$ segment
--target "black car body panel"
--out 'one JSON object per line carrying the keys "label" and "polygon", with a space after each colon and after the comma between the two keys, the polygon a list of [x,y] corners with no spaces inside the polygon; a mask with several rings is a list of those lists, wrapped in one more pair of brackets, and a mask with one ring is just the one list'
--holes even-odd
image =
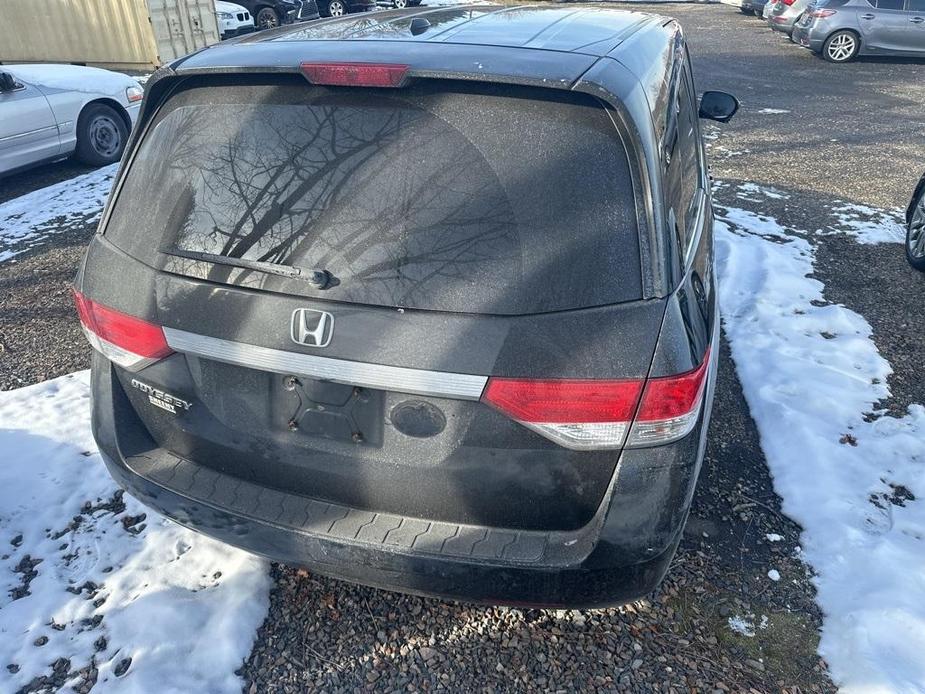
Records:
{"label": "black car body panel", "polygon": [[[115,478],[146,502],[181,523],[261,554],[371,585],[491,602],[592,606],[638,598],[660,581],[681,535],[703,454],[712,400],[718,329],[712,247],[712,212],[686,52],[678,24],[652,15],[595,8],[476,7],[383,12],[267,31],[193,54],[159,71],[149,81],[143,108],[97,236],[91,244],[75,286],[82,297],[160,327],[174,353],[129,369],[95,354],[93,368],[94,434]],[[363,114],[367,97],[390,112],[411,114],[424,168],[456,135],[426,129],[431,111],[452,124],[441,103],[473,111],[453,127],[465,136],[458,152],[483,152],[459,170],[473,175],[439,189],[438,201],[476,186],[457,208],[483,217],[481,182],[505,166],[493,156],[492,133],[563,125],[604,133],[621,147],[585,179],[568,158],[591,162],[594,156],[564,147],[547,172],[573,198],[589,195],[586,207],[600,212],[615,199],[623,211],[612,212],[619,249],[602,265],[580,244],[555,245],[572,236],[528,242],[544,225],[529,214],[545,202],[520,200],[544,181],[513,170],[497,179],[518,222],[518,267],[531,268],[530,253],[550,256],[523,276],[492,284],[512,270],[492,254],[443,264],[448,289],[411,293],[398,280],[415,271],[414,244],[397,240],[381,258],[389,277],[358,294],[371,247],[357,244],[351,266],[324,261],[340,284],[312,286],[290,271],[265,267],[266,253],[210,245],[208,223],[219,233],[235,220],[221,220],[223,186],[208,182],[217,164],[190,184],[183,152],[157,163],[165,148],[145,145],[170,132],[196,156],[213,145],[190,126],[208,103],[216,142],[224,142],[221,108],[244,109],[232,157],[250,161],[249,136],[290,139],[293,126],[269,135],[264,108],[327,109],[345,131],[351,109]],[[684,437],[648,447],[567,448],[486,404],[484,390],[489,379],[642,381],[696,372],[707,373],[700,404]],[[407,87],[396,91],[309,87],[300,73],[302,63],[358,62],[407,66]],[[368,204],[376,220],[383,218],[382,182],[371,172],[369,195],[358,189],[327,203],[314,226]],[[324,348],[294,344],[296,317],[304,310],[333,317]],[[396,188],[410,239],[420,237],[413,206],[428,187],[414,181],[409,199]],[[279,167],[260,155],[273,185],[282,170],[310,171],[301,164]],[[157,200],[142,199],[153,180],[171,181]],[[593,296],[582,288],[582,271],[600,280]],[[509,142],[512,162],[535,156]],[[412,36],[410,21],[426,18],[430,28]],[[249,197],[251,216],[271,214]],[[347,254],[356,237],[332,245]],[[285,194],[286,210],[305,200]],[[541,109],[518,120],[519,107]],[[554,140],[534,150],[556,153]],[[575,226],[590,235],[595,220]],[[568,230],[566,217],[550,222]],[[602,188],[614,193],[595,202]]]}
{"label": "black car body panel", "polygon": [[320,16],[320,10],[316,0],[301,0],[301,4],[296,13],[295,20],[300,22],[314,20],[318,19]]}
{"label": "black car body panel", "polygon": [[917,183],[913,191],[909,204],[906,209],[904,217],[907,224],[911,221],[915,207],[921,195],[925,194],[925,174],[923,174]]}

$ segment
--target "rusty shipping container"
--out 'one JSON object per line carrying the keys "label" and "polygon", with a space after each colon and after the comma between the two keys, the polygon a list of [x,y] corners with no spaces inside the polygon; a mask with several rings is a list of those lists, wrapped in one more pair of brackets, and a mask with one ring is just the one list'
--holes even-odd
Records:
{"label": "rusty shipping container", "polygon": [[30,62],[52,62],[85,64],[121,70],[142,71],[151,70],[173,59],[220,41],[213,0],[0,0],[0,63]]}

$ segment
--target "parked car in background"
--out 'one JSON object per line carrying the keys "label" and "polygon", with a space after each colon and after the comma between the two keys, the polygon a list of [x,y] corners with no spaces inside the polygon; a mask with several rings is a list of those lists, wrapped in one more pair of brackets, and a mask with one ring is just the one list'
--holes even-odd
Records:
{"label": "parked car in background", "polygon": [[319,6],[317,0],[301,0],[301,6],[296,15],[296,21],[306,21],[318,19],[320,16]]}
{"label": "parked car in background", "polygon": [[906,257],[913,268],[925,272],[925,174],[923,174],[914,191],[909,205],[906,212],[907,231],[906,244]]}
{"label": "parked car in background", "polygon": [[408,7],[415,7],[421,5],[421,0],[391,0],[391,6],[395,8],[402,9]]}
{"label": "parked car in background", "polygon": [[763,16],[764,9],[768,2],[768,0],[742,0],[742,3],[740,7],[740,11],[745,14],[755,15],[753,16]]}
{"label": "parked car in background", "polygon": [[237,0],[236,4],[244,6],[250,13],[258,30],[268,29],[302,20],[314,19],[318,17],[316,0]]}
{"label": "parked car in background", "polygon": [[796,22],[802,15],[812,0],[774,0],[773,5],[771,5],[767,20],[768,24],[772,29],[791,35]]}
{"label": "parked car in background", "polygon": [[[711,194],[698,116],[726,122],[739,106],[729,93],[707,92],[698,100],[681,29],[674,19],[602,7],[488,5],[393,12],[376,22],[348,17],[262,37],[258,32],[228,47],[196,53],[149,81],[139,139],[75,281],[76,301],[93,352],[93,433],[109,470],[135,497],[184,525],[260,554],[343,579],[403,591],[485,602],[574,607],[615,604],[646,595],[663,578],[681,537],[704,454],[717,367],[719,330]],[[455,27],[450,52],[442,25]]]}
{"label": "parked car in background", "polygon": [[809,7],[794,27],[792,37],[795,42],[820,54],[829,62],[844,63],[859,55],[925,56],[925,0],[818,0]]}
{"label": "parked car in background", "polygon": [[[318,0],[318,6],[321,16],[331,16],[336,17],[355,13],[371,11],[377,8],[376,0]],[[407,2],[406,6],[411,6],[411,2]],[[420,4],[419,0],[414,4]]]}
{"label": "parked car in background", "polygon": [[51,64],[0,65],[0,176],[40,163],[62,158],[74,154],[85,163],[99,166],[120,160],[143,96],[143,90],[136,80],[124,74],[91,67]]}
{"label": "parked car in background", "polygon": [[223,39],[254,31],[255,27],[254,20],[250,13],[245,7],[222,0],[215,0],[216,16],[221,37]]}

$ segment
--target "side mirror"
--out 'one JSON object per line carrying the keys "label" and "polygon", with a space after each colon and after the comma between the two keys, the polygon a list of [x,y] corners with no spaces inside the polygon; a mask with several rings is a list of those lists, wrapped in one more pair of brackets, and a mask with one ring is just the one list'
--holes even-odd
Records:
{"label": "side mirror", "polygon": [[4,72],[0,72],[0,93],[12,91],[18,87],[19,85],[10,73]]}
{"label": "side mirror", "polygon": [[699,109],[699,117],[725,123],[729,121],[739,109],[739,102],[734,96],[725,92],[717,91],[705,91],[701,97]]}

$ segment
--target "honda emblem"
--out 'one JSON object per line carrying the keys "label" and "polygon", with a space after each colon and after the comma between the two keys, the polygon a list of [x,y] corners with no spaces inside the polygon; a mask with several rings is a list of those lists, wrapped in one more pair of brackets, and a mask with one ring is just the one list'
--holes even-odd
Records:
{"label": "honda emblem", "polygon": [[304,308],[293,311],[291,322],[291,338],[295,343],[306,346],[322,348],[328,346],[332,338],[334,323],[334,316],[328,312]]}

